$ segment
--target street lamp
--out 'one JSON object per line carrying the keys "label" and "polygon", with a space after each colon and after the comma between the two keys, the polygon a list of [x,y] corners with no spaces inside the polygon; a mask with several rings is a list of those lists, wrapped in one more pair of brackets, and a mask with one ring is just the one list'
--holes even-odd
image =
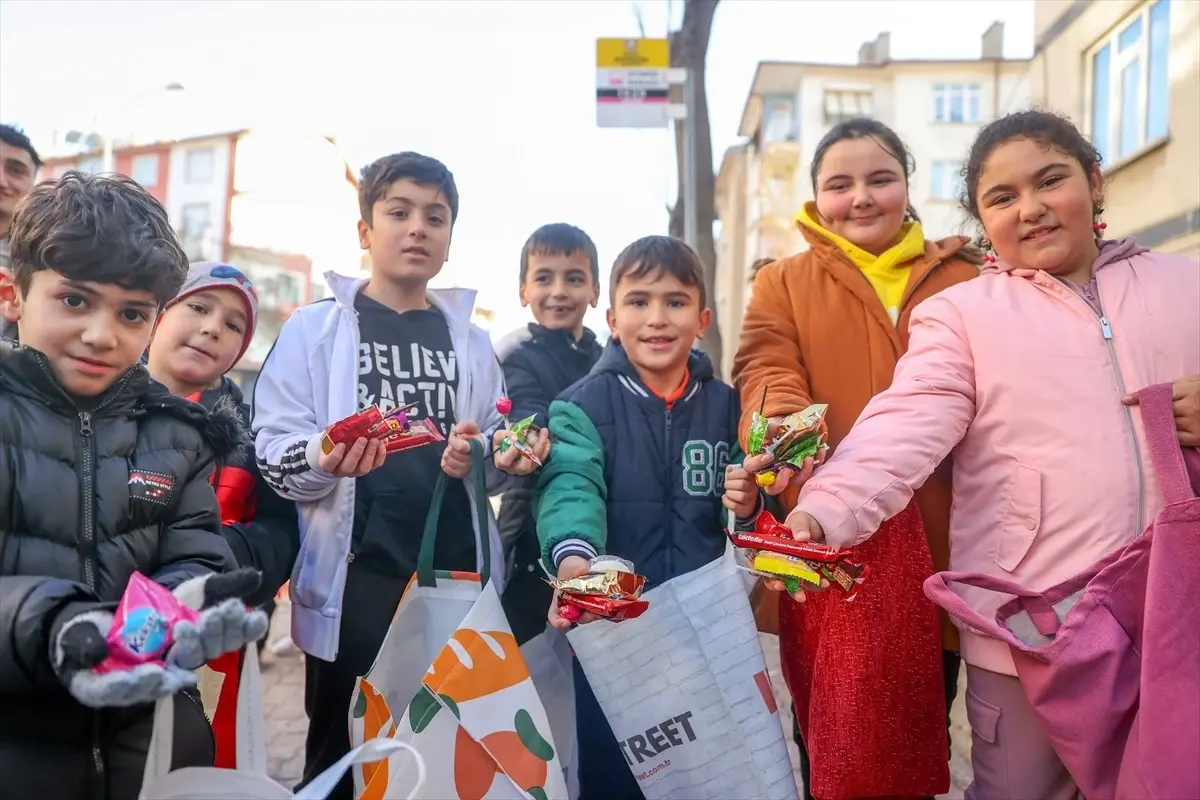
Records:
{"label": "street lamp", "polygon": [[[114,143],[112,131],[106,129],[112,126],[104,125],[100,131],[87,134],[77,131],[70,131],[65,137],[65,141],[72,144],[83,143],[91,150],[98,144],[102,145],[102,160],[101,173],[110,174],[115,172]],[[160,92],[172,92],[183,91],[185,87],[180,82],[171,82],[164,85],[152,87],[137,93],[130,97],[121,109],[122,113],[137,102],[152,94],[156,94]]]}

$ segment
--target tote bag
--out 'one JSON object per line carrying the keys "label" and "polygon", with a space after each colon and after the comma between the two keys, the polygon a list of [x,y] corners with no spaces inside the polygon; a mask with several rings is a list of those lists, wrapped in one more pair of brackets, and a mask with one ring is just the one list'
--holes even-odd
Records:
{"label": "tote bag", "polygon": [[[1170,385],[1162,384],[1139,392],[1139,405],[1150,456],[1166,503],[1142,536],[1076,576],[1045,591],[1033,591],[1009,581],[978,573],[938,573],[924,583],[929,598],[963,623],[1009,645],[1022,687],[1062,762],[1086,798],[1154,800],[1200,799],[1200,605],[1195,598],[1200,582],[1200,502],[1193,487],[1200,475],[1200,461],[1194,448],[1181,449],[1175,432]],[[949,587],[953,582],[1015,596],[990,621],[972,609]]]}
{"label": "tote bag", "polygon": [[408,743],[385,739],[374,739],[353,750],[295,794],[269,777],[267,769],[267,740],[262,708],[261,683],[257,649],[251,645],[246,651],[238,693],[237,768],[192,767],[171,771],[174,704],[172,696],[157,701],[152,736],[139,800],[325,800],[351,765],[374,760],[404,751],[416,775],[412,797],[421,789],[424,779],[425,765],[419,753]]}
{"label": "tote bag", "polygon": [[564,774],[544,708],[489,576],[490,549],[481,444],[471,441],[472,475],[482,550],[481,573],[437,571],[432,567],[439,515],[448,478],[443,472],[438,476],[422,538],[417,571],[404,592],[372,668],[358,680],[348,711],[351,745],[359,745],[379,736],[411,744],[424,754],[428,779],[417,794],[420,776],[411,760],[400,755],[354,767],[355,789],[360,800],[375,800],[406,795],[434,800],[497,798],[504,799],[565,800],[567,796]]}

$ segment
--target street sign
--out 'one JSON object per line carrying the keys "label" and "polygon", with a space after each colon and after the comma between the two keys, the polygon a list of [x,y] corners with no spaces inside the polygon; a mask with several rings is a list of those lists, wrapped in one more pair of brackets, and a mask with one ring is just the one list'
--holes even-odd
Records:
{"label": "street sign", "polygon": [[662,128],[668,125],[669,87],[669,43],[667,39],[639,39],[599,38],[597,42],[597,126],[609,128]]}

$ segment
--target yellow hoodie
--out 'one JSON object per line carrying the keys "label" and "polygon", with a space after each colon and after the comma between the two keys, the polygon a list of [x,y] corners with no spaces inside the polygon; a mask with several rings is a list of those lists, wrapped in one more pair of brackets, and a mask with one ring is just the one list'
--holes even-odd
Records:
{"label": "yellow hoodie", "polygon": [[810,202],[805,205],[796,217],[796,221],[824,237],[837,246],[868,280],[883,304],[894,325],[897,321],[905,290],[908,283],[912,261],[924,255],[925,249],[924,233],[918,221],[908,222],[901,227],[901,239],[895,244],[877,257],[823,227],[817,220],[815,203]]}

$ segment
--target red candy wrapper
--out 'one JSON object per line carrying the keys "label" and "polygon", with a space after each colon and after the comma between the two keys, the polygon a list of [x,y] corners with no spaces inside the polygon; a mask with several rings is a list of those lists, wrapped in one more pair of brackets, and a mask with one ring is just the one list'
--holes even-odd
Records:
{"label": "red candy wrapper", "polygon": [[591,613],[614,622],[637,618],[648,609],[649,603],[644,600],[628,600],[586,595],[570,595],[562,594],[559,600],[560,612],[562,616],[570,621],[575,621],[585,612]]}
{"label": "red candy wrapper", "polygon": [[766,511],[762,511],[757,518],[754,532],[726,531],[727,536],[735,547],[756,551],[770,552],[803,560],[807,566],[847,594],[846,601],[854,600],[860,587],[870,572],[870,567],[848,560],[847,554],[837,548],[822,544],[798,541],[793,538],[789,529]]}
{"label": "red candy wrapper", "polygon": [[648,601],[639,599],[647,580],[642,576],[635,574],[631,563],[609,556],[597,556],[591,560],[592,571],[574,578],[546,581],[559,592],[559,612],[565,619],[574,622],[585,612],[616,622],[638,617],[649,607]]}
{"label": "red candy wrapper", "polygon": [[340,443],[350,444],[360,438],[384,440],[388,454],[431,443],[444,441],[444,437],[433,419],[409,420],[408,412],[417,410],[412,406],[393,410],[385,414],[376,406],[370,406],[330,427],[323,437],[321,447],[323,453],[328,454]]}
{"label": "red candy wrapper", "polygon": [[94,668],[98,674],[130,669],[147,663],[164,664],[163,657],[173,643],[173,629],[177,623],[184,620],[195,622],[199,614],[178,601],[169,590],[138,572],[134,572],[116,610],[112,627],[106,639],[110,656]]}

